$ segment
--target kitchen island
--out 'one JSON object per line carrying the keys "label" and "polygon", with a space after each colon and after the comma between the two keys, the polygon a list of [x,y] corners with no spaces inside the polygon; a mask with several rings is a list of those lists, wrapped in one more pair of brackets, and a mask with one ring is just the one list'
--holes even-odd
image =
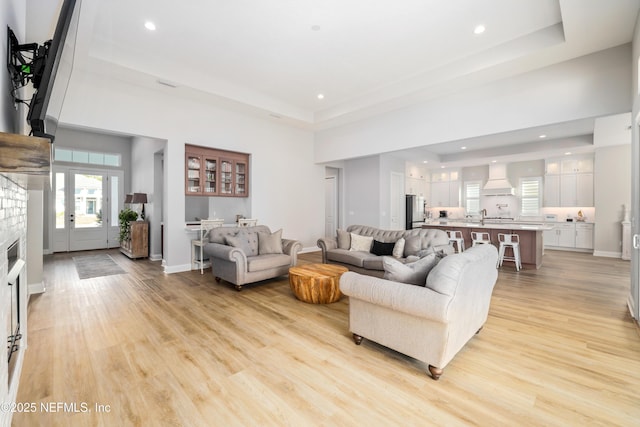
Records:
{"label": "kitchen island", "polygon": [[434,222],[422,224],[422,228],[433,228],[440,229],[444,231],[455,230],[461,232],[464,239],[464,244],[465,248],[471,247],[472,243],[471,236],[471,232],[488,232],[491,238],[491,242],[498,248],[498,233],[518,234],[520,241],[520,254],[523,268],[536,269],[540,268],[542,264],[543,246],[543,231],[550,230],[554,228],[548,225],[536,223],[496,222],[497,223],[463,222],[448,221],[441,223],[435,220]]}

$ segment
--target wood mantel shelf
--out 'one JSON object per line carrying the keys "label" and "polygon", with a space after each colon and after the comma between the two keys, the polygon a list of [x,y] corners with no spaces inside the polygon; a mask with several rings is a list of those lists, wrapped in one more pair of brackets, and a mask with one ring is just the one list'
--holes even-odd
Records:
{"label": "wood mantel shelf", "polygon": [[49,175],[51,168],[51,159],[52,145],[49,139],[45,138],[0,132],[0,173],[35,175]]}

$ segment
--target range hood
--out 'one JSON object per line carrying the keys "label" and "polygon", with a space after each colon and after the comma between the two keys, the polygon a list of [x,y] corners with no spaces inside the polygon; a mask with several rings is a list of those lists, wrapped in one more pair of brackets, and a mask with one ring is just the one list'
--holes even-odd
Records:
{"label": "range hood", "polygon": [[507,178],[507,171],[506,164],[491,164],[489,167],[489,178],[483,189],[482,194],[486,196],[491,195],[514,195],[515,192],[513,187]]}

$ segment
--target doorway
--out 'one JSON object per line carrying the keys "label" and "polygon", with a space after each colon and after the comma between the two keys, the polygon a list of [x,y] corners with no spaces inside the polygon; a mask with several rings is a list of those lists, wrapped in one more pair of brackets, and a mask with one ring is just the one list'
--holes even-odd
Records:
{"label": "doorway", "polygon": [[119,246],[119,233],[118,216],[124,197],[124,186],[123,171],[109,171],[94,169],[82,169],[54,166],[52,181],[52,188],[54,192],[52,213],[54,212],[50,229],[52,230],[52,252],[62,252],[111,248]]}
{"label": "doorway", "polygon": [[325,174],[325,235],[330,236],[335,235],[336,231],[340,226],[339,215],[339,170],[334,168],[327,167]]}

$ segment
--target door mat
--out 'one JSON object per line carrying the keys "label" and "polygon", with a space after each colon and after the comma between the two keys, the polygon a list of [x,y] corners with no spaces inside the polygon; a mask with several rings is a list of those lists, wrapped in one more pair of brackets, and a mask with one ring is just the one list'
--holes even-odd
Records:
{"label": "door mat", "polygon": [[109,255],[105,254],[100,254],[98,255],[77,256],[73,258],[79,278],[82,279],[92,278],[111,275],[122,274],[127,274],[118,264],[117,265]]}

